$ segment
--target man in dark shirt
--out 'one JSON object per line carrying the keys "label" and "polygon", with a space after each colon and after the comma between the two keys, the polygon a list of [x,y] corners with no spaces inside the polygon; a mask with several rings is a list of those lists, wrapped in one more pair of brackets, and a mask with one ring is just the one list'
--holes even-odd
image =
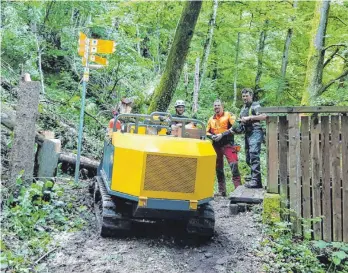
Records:
{"label": "man in dark shirt", "polygon": [[262,188],[261,173],[260,162],[261,144],[263,140],[263,133],[260,122],[261,121],[266,119],[266,114],[259,114],[258,110],[260,106],[259,102],[253,102],[253,90],[250,88],[244,88],[241,92],[244,105],[241,110],[240,117],[241,123],[244,129],[245,135],[245,145],[246,161],[248,165],[251,169],[251,180],[245,183],[245,186],[249,188]]}
{"label": "man in dark shirt", "polygon": [[174,105],[176,113],[173,115],[172,116],[172,117],[181,118],[188,118],[188,117],[184,115],[185,109],[185,102],[182,100],[176,100],[175,104]]}
{"label": "man in dark shirt", "polygon": [[[176,100],[175,105],[174,103],[175,110],[175,114],[172,115],[172,117],[177,118],[188,118],[188,117],[184,115],[185,109],[185,102],[182,100]],[[172,124],[172,130],[176,129],[177,127],[181,127],[182,125],[183,124],[177,121],[173,121]]]}

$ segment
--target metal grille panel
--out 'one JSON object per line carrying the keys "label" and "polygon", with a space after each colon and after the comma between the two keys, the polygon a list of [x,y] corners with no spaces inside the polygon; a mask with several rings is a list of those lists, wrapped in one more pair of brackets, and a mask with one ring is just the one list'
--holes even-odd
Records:
{"label": "metal grille panel", "polygon": [[148,154],[146,160],[146,165],[144,186],[144,190],[153,191],[164,191],[171,192],[190,193],[194,193],[196,176],[197,162],[197,158],[176,157],[170,156],[154,155]]}

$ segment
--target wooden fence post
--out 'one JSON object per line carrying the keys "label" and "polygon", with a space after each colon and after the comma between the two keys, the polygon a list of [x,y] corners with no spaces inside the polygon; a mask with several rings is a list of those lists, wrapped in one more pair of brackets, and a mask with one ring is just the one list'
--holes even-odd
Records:
{"label": "wooden fence post", "polygon": [[271,116],[267,118],[267,160],[268,166],[267,187],[267,191],[270,193],[279,193],[278,188],[278,143],[277,134],[278,136],[277,127],[277,117],[275,116]]}
{"label": "wooden fence post", "polygon": [[322,160],[322,203],[323,209],[322,207],[324,217],[323,220],[323,240],[328,241],[332,241],[331,230],[332,232],[332,226],[331,222],[332,218],[331,211],[331,192],[330,169],[330,149],[329,136],[330,132],[329,121],[329,116],[321,116],[321,138]]}
{"label": "wooden fence post", "polygon": [[339,119],[339,116],[331,116],[331,149],[330,159],[332,171],[332,194],[333,200],[332,204],[333,208],[333,241],[342,241],[342,213],[341,204],[342,200],[341,189],[341,176],[340,172],[341,154]]}
{"label": "wooden fence post", "polygon": [[310,162],[310,157],[309,134],[309,117],[304,115],[301,119],[301,158],[302,188],[303,218],[307,219],[311,218],[311,210],[310,189],[310,170],[309,166]]}
{"label": "wooden fence post", "polygon": [[289,182],[290,204],[290,209],[293,210],[291,220],[293,224],[293,230],[297,233],[301,232],[301,225],[299,219],[301,216],[301,185],[300,152],[300,140],[299,119],[299,115],[296,113],[292,113],[288,115],[289,123],[288,121],[289,131]]}
{"label": "wooden fence post", "polygon": [[281,151],[281,153],[279,153],[279,170],[280,190],[280,194],[282,198],[282,204],[281,202],[283,208],[288,208],[288,152],[289,154],[288,147],[288,125],[287,116],[280,116],[279,119],[279,151]]}
{"label": "wooden fence post", "polygon": [[[312,167],[312,203],[313,213],[312,218],[321,217],[321,193],[320,174],[319,141],[319,135],[320,131],[319,126],[319,120],[318,116],[313,116],[311,119],[311,145]],[[322,239],[321,232],[322,234],[321,222],[317,222],[313,224],[313,229],[314,239],[317,240]]]}
{"label": "wooden fence post", "polygon": [[341,121],[342,149],[342,177],[343,199],[343,206],[344,210],[343,215],[343,241],[348,243],[348,189],[348,116],[343,116],[341,117]]}

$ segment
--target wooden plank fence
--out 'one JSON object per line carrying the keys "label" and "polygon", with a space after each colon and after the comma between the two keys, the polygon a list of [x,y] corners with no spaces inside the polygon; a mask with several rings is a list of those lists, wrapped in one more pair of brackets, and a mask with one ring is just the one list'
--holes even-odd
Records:
{"label": "wooden plank fence", "polygon": [[312,223],[313,238],[328,241],[341,241],[348,242],[348,107],[266,107],[260,109],[260,113],[268,113],[266,138],[267,148],[267,191],[271,193],[279,193],[282,197],[282,207],[291,209],[290,219],[296,232],[302,232],[302,227],[300,219],[316,218],[321,220]]}

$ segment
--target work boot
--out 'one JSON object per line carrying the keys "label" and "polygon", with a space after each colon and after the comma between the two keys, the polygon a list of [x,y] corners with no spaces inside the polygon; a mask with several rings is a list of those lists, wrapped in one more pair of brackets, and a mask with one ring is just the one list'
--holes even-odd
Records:
{"label": "work boot", "polygon": [[232,181],[233,179],[234,188],[237,189],[237,187],[241,185],[241,177],[239,176],[233,176]]}
{"label": "work boot", "polygon": [[245,183],[250,182],[252,177],[250,176],[252,175],[245,175],[244,177]]}
{"label": "work boot", "polygon": [[226,192],[218,192],[220,193],[216,193],[215,192],[214,197],[226,197],[227,196]]}
{"label": "work boot", "polygon": [[247,188],[262,188],[262,184],[257,182],[253,180],[247,182],[245,182],[244,186]]}

